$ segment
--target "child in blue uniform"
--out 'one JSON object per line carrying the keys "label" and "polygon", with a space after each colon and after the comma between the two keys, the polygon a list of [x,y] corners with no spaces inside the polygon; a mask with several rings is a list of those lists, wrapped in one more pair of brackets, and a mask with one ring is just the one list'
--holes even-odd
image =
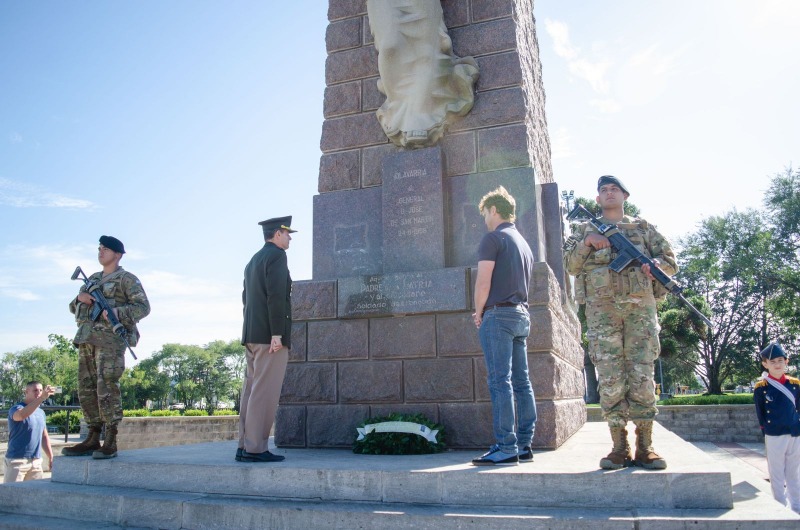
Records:
{"label": "child in blue uniform", "polygon": [[783,348],[778,343],[771,343],[760,353],[762,364],[767,370],[754,388],[754,400],[759,423],[765,435],[765,442],[771,486],[774,498],[784,506],[788,503],[793,511],[800,513],[800,380],[786,375],[788,360]]}

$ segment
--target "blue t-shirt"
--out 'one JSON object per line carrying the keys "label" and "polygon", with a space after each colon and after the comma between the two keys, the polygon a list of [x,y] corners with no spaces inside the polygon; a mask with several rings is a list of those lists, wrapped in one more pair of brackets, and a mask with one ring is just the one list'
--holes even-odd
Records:
{"label": "blue t-shirt", "polygon": [[478,251],[479,261],[494,261],[495,265],[492,274],[490,290],[486,303],[486,307],[503,302],[521,304],[527,307],[528,297],[528,289],[534,260],[530,247],[512,222],[503,222],[495,230],[484,235],[481,241]]}
{"label": "blue t-shirt", "polygon": [[46,425],[46,417],[44,412],[38,407],[29,417],[22,421],[17,421],[13,420],[13,416],[16,411],[20,410],[26,406],[24,402],[20,402],[13,406],[9,411],[8,417],[9,435],[6,457],[10,459],[17,458],[41,458],[41,445],[43,433]]}

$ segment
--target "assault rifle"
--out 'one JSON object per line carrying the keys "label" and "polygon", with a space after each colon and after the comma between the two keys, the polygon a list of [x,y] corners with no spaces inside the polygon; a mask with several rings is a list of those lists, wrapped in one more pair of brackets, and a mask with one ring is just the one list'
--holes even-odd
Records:
{"label": "assault rifle", "polygon": [[105,310],[107,318],[112,326],[113,331],[121,337],[134,359],[138,360],[128,341],[128,332],[118,319],[109,303],[104,296],[100,287],[96,281],[89,280],[82,270],[80,266],[77,266],[70,280],[79,280],[83,281],[87,291],[93,298],[95,302],[92,306],[90,317],[92,321],[96,321]]}
{"label": "assault rifle", "polygon": [[616,226],[602,223],[583,206],[579,204],[568,214],[567,219],[572,220],[577,219],[581,213],[581,218],[586,218],[598,231],[602,235],[608,238],[618,256],[609,264],[609,268],[619,273],[632,262],[636,261],[642,265],[646,264],[650,266],[650,271],[653,276],[665,289],[678,298],[711,329],[712,325],[711,321],[688,301],[682,293],[683,287],[675,280],[662,271],[652,260],[636,248],[633,244]]}

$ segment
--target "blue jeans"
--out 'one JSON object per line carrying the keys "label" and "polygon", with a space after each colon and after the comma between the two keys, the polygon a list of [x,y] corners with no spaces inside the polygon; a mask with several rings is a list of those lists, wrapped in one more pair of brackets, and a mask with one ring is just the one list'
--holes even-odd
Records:
{"label": "blue jeans", "polygon": [[[494,436],[501,450],[506,453],[517,453],[519,447],[529,446],[533,437],[537,416],[533,390],[529,377],[528,369],[526,341],[530,331],[530,318],[527,309],[522,306],[514,307],[498,307],[486,311],[479,331],[479,335],[487,366],[487,381],[492,403]],[[517,428],[515,433],[515,411],[514,398],[517,406]]]}

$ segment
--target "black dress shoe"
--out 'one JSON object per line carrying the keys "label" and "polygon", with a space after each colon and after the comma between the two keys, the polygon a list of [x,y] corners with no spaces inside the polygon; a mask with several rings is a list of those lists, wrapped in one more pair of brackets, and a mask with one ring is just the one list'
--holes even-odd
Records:
{"label": "black dress shoe", "polygon": [[242,455],[244,451],[244,449],[242,448],[237,448],[236,453],[235,460],[238,461],[242,461]]}
{"label": "black dress shoe", "polygon": [[241,457],[241,461],[246,462],[278,462],[282,461],[286,458],[281,455],[275,455],[268,451],[265,451],[261,453],[250,453],[243,450]]}

